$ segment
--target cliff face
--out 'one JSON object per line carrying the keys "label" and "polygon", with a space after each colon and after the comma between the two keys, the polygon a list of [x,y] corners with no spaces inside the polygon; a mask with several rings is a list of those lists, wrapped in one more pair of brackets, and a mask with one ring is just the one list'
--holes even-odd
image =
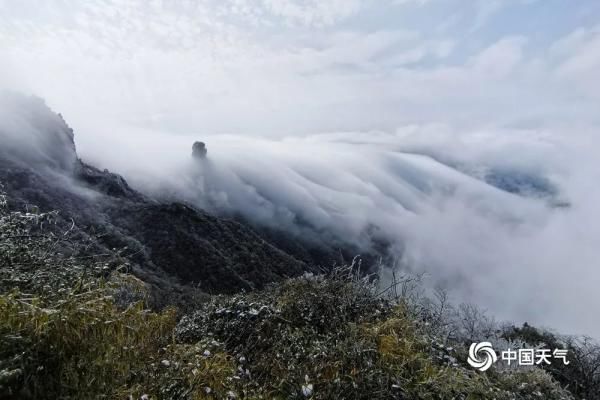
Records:
{"label": "cliff face", "polygon": [[162,203],[133,190],[121,176],[86,164],[77,157],[72,131],[59,114],[54,114],[40,99],[9,95],[0,99],[0,177],[0,181],[12,202],[11,207],[23,209],[27,204],[36,204],[42,211],[61,210],[61,218],[65,221],[73,220],[89,235],[98,237],[99,243],[109,249],[126,247],[128,256],[135,264],[133,271],[143,279],[166,292],[172,289],[170,285],[199,287],[203,291],[214,293],[228,293],[245,289],[261,288],[266,283],[301,274],[316,269],[280,249],[250,228],[236,221],[220,218],[184,204],[174,203]]}

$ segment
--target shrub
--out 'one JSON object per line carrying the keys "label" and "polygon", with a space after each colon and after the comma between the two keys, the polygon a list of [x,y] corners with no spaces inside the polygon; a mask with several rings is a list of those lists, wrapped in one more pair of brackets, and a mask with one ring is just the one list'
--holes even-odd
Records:
{"label": "shrub", "polygon": [[93,252],[94,242],[80,233],[73,222],[65,227],[58,225],[57,212],[39,213],[34,207],[32,212],[8,212],[5,199],[0,193],[0,398],[109,398],[132,383],[146,379],[146,371],[160,348],[171,340],[175,321],[173,309],[158,313],[145,311],[146,285],[132,276],[115,272],[126,263],[115,254],[97,254]]}
{"label": "shrub", "polygon": [[[514,377],[511,372],[482,374],[460,364],[455,358],[445,355],[423,331],[406,305],[401,302],[397,304],[378,298],[372,284],[347,273],[349,269],[338,269],[328,276],[307,276],[289,280],[260,292],[215,298],[192,315],[182,319],[176,329],[176,341],[206,348],[211,343],[217,354],[229,354],[231,360],[237,361],[238,373],[229,386],[231,393],[245,398],[380,399],[396,398],[419,399],[527,399],[531,398],[564,399],[571,398],[551,378],[536,371],[520,371]],[[522,389],[518,386],[529,379],[534,383]]]}
{"label": "shrub", "polygon": [[108,398],[131,383],[143,379],[145,372],[158,350],[168,342],[175,324],[174,313],[170,310],[158,314],[145,311],[140,301],[122,310],[116,306],[104,287],[95,288],[86,284],[82,284],[64,295],[60,300],[49,302],[39,297],[32,297],[17,291],[0,296],[0,353],[2,359],[0,377],[0,393],[21,398],[80,398],[103,397]]}

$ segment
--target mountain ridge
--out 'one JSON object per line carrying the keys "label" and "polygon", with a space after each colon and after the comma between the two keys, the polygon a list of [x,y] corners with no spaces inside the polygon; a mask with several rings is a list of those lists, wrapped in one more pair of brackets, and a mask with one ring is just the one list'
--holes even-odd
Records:
{"label": "mountain ridge", "polygon": [[0,147],[0,178],[13,208],[22,208],[33,203],[43,211],[61,209],[63,221],[74,219],[91,235],[99,235],[99,242],[108,248],[127,248],[136,264],[133,270],[140,278],[155,282],[155,286],[160,286],[159,282],[193,287],[209,293],[230,293],[261,288],[267,283],[320,270],[314,265],[310,265],[285,252],[248,226],[236,221],[211,215],[188,204],[173,202],[165,203],[134,190],[120,175],[88,165],[77,156],[74,140],[74,134],[61,115],[53,113],[40,99],[32,97],[28,100],[17,96],[16,106],[4,110],[4,118],[12,112],[11,119],[19,123],[0,123],[0,136],[5,144]]}

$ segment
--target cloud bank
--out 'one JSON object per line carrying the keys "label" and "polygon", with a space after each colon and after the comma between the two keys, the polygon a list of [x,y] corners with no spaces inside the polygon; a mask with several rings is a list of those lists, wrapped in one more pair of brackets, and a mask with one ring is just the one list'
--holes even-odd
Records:
{"label": "cloud bank", "polygon": [[427,272],[429,284],[440,284],[449,288],[456,301],[474,302],[485,307],[499,318],[548,325],[566,332],[597,332],[598,326],[593,316],[596,302],[597,250],[595,240],[600,233],[596,205],[600,199],[600,190],[589,184],[600,176],[595,154],[595,142],[588,142],[589,136],[514,130],[462,133],[453,132],[447,127],[437,125],[428,127],[408,127],[393,133],[348,133],[271,139],[236,136],[215,136],[197,137],[208,144],[208,158],[201,162],[191,160],[191,138],[155,137],[141,142],[131,138],[111,143],[120,151],[104,158],[106,164],[124,172],[137,187],[152,193],[167,193],[218,213],[239,214],[258,224],[289,231],[305,238],[346,240],[368,250],[375,240],[390,243],[398,264],[405,270]]}
{"label": "cloud bank", "polygon": [[[600,164],[597,160],[599,88],[596,73],[600,65],[599,3],[587,0],[566,8],[562,1],[405,0],[401,1],[259,1],[251,7],[246,1],[129,2],[107,1],[40,3],[27,1],[0,4],[0,87],[41,95],[75,127],[77,147],[85,160],[124,174],[145,191],[168,187],[174,194],[201,205],[241,213],[254,220],[307,234],[343,236],[364,245],[377,234],[395,244],[406,268],[428,271],[434,280],[445,282],[460,300],[477,302],[502,318],[550,325],[566,332],[600,334],[600,324],[592,314],[600,299],[596,292],[599,227],[598,216]],[[193,140],[207,141],[210,156],[203,165],[191,164],[190,151]]]}

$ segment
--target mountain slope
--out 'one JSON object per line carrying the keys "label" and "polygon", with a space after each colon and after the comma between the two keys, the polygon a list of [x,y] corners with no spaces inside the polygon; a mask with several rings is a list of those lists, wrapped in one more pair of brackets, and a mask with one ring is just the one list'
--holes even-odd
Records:
{"label": "mountain slope", "polygon": [[133,190],[123,178],[106,170],[102,171],[84,163],[77,156],[72,131],[59,114],[54,114],[41,100],[13,95],[5,96],[0,102],[2,109],[0,116],[0,180],[14,207],[21,208],[34,203],[43,211],[61,209],[61,219],[65,224],[72,219],[90,236],[98,236],[100,245],[110,248],[125,248],[129,258],[135,262],[134,272],[142,278],[167,287],[173,284],[199,287],[205,292],[228,293],[245,289],[260,288],[266,283],[297,275],[315,269],[274,246],[250,228],[232,220],[219,218],[187,205],[178,203],[164,204]]}
{"label": "mountain slope", "polygon": [[75,225],[68,231],[71,242],[58,252],[56,236],[50,229],[56,213],[31,215],[8,210],[0,193],[0,387],[0,398],[5,399],[218,399],[442,399],[569,400],[574,398],[543,369],[511,369],[493,368],[483,374],[467,365],[467,347],[461,342],[437,335],[433,326],[423,322],[433,320],[432,308],[421,308],[407,298],[383,296],[375,283],[361,277],[350,267],[335,268],[325,275],[307,275],[271,285],[265,289],[228,296],[213,296],[177,322],[177,310],[170,308],[158,312],[146,310],[146,285],[118,268],[111,271],[104,266],[126,262],[126,258],[109,254],[104,258],[85,257],[89,243],[75,239],[78,229]]}

